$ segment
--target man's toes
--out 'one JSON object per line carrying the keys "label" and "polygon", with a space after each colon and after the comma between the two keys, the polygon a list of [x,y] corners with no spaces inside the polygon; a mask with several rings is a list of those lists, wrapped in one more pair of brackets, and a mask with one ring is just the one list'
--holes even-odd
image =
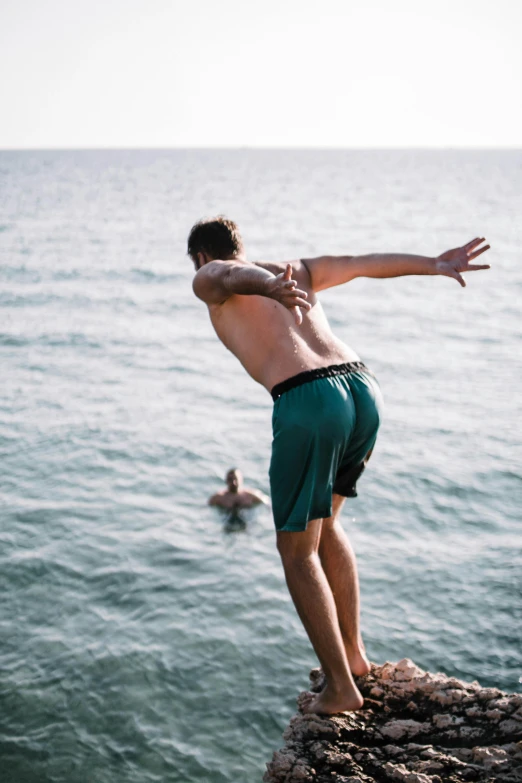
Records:
{"label": "man's toes", "polygon": [[301,709],[304,714],[316,714],[317,710],[316,701],[316,697],[310,699],[301,705]]}
{"label": "man's toes", "polygon": [[306,691],[299,694],[297,698],[297,704],[299,709],[305,712],[305,709],[314,698],[314,694]]}

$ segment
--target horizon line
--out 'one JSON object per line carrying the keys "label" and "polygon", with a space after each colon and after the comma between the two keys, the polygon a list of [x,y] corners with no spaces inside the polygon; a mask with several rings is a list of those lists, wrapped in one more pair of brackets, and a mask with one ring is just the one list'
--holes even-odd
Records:
{"label": "horizon line", "polygon": [[273,145],[266,146],[258,145],[240,144],[242,145],[223,145],[207,146],[203,145],[189,146],[176,145],[172,146],[84,146],[56,146],[0,147],[0,152],[60,152],[129,151],[270,151],[404,151],[410,150],[431,151],[522,151],[522,146],[496,145],[442,145],[432,146],[428,145],[350,146],[299,145],[295,146],[283,145],[279,146]]}

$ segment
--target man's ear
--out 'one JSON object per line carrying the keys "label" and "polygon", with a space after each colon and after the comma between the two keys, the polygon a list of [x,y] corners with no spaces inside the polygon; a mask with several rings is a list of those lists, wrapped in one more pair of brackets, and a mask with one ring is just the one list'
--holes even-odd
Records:
{"label": "man's ear", "polygon": [[205,255],[203,252],[199,252],[196,254],[197,262],[197,266],[198,270],[202,268],[202,267],[206,262]]}

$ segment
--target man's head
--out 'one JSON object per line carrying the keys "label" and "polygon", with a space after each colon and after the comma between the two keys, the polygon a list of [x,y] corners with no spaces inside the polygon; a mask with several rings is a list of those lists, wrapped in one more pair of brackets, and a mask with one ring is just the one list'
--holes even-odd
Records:
{"label": "man's head", "polygon": [[226,473],[225,479],[227,486],[229,492],[236,493],[241,489],[243,478],[240,470],[236,468],[232,468]]}
{"label": "man's head", "polygon": [[188,252],[197,269],[212,260],[229,260],[239,257],[244,251],[242,239],[237,225],[232,221],[222,216],[200,220],[191,229],[188,239]]}

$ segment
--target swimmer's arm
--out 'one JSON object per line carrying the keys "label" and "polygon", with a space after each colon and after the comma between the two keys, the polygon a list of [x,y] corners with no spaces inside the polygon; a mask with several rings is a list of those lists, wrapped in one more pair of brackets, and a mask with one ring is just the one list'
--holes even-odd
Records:
{"label": "swimmer's arm", "polygon": [[387,278],[409,275],[443,275],[455,278],[462,287],[466,284],[460,273],[485,269],[489,269],[489,265],[476,265],[468,263],[479,255],[489,249],[489,245],[478,247],[486,240],[477,238],[463,246],[446,252],[436,257],[430,257],[398,253],[380,253],[358,256],[325,256],[314,259],[302,259],[309,272],[313,290],[317,291],[346,283],[358,277]]}
{"label": "swimmer's arm", "polygon": [[311,306],[306,300],[307,296],[306,292],[297,288],[297,283],[292,277],[292,267],[289,263],[283,272],[277,275],[255,264],[230,261],[220,261],[216,260],[202,266],[194,277],[193,286],[194,293],[208,305],[222,304],[234,294],[247,295],[259,295],[274,299],[289,309],[294,311],[295,320],[299,325],[302,320],[301,309],[309,310]]}
{"label": "swimmer's arm", "polygon": [[254,504],[261,504],[270,505],[270,501],[269,497],[260,490],[255,489],[253,490],[248,490],[249,495]]}
{"label": "swimmer's arm", "polygon": [[222,506],[222,496],[218,493],[216,493],[208,499],[208,505],[213,506]]}

